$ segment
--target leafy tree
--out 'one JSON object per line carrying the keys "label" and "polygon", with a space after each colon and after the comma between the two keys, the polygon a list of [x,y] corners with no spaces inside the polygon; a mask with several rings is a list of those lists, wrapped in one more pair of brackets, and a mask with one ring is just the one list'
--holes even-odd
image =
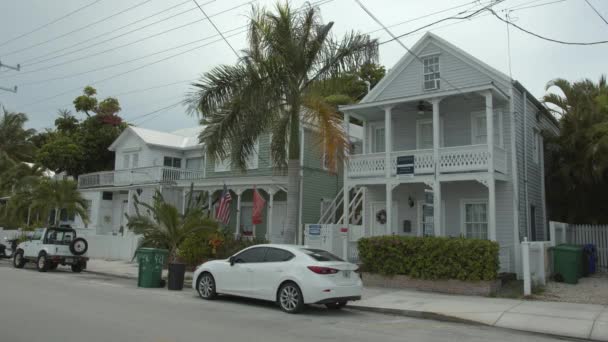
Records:
{"label": "leafy tree", "polygon": [[608,89],[606,79],[603,75],[596,84],[589,79],[572,83],[563,79],[557,79],[548,83],[547,90],[554,88],[562,93],[549,93],[544,96],[544,101],[551,105],[551,110],[560,117],[560,134],[556,137],[547,136],[546,153],[546,186],[549,216],[553,220],[586,223],[608,223],[608,212],[605,205],[608,201],[608,105],[607,107]]}
{"label": "leafy tree", "polygon": [[258,7],[253,9],[249,26],[248,49],[244,50],[236,65],[221,65],[204,74],[200,81],[194,84],[195,91],[189,95],[186,101],[192,109],[202,116],[201,124],[207,125],[200,138],[213,158],[225,159],[230,158],[232,165],[244,169],[249,155],[253,152],[255,142],[261,134],[272,133],[271,156],[277,166],[286,166],[284,161],[288,159],[288,210],[286,224],[288,234],[287,238],[290,242],[295,232],[298,214],[300,168],[299,161],[300,156],[299,135],[302,120],[314,126],[319,133],[318,146],[323,145],[330,166],[346,149],[347,142],[341,127],[341,116],[334,105],[326,101],[324,95],[337,93],[319,91],[319,84],[345,73],[353,73],[362,65],[376,61],[378,56],[377,42],[364,35],[348,33],[338,41],[331,34],[333,22],[323,24],[318,8],[307,5],[299,11],[294,10],[288,3],[278,4],[273,12]]}
{"label": "leafy tree", "polygon": [[35,147],[29,139],[35,134],[35,130],[31,129],[25,129],[24,126],[27,120],[26,114],[22,113],[9,112],[6,108],[2,108],[3,115],[0,119],[0,155],[11,159],[15,161],[31,161],[34,155]]}
{"label": "leafy tree", "polygon": [[[136,214],[132,216],[127,215],[128,222],[127,225],[134,233],[143,235],[142,245],[158,248],[163,248],[169,250],[169,258],[170,262],[176,262],[180,246],[189,238],[202,232],[207,232],[210,234],[218,230],[218,226],[216,222],[207,218],[202,206],[198,205],[191,205],[192,196],[189,196],[188,203],[184,214],[180,214],[179,210],[176,207],[165,201],[161,193],[157,191],[154,196],[153,201],[151,205],[140,201],[137,196],[133,196]],[[146,210],[142,213],[141,209]]]}
{"label": "leafy tree", "polygon": [[86,168],[86,154],[85,150],[79,142],[81,137],[59,133],[51,140],[40,148],[37,154],[37,161],[49,169],[55,172],[65,172],[70,175],[80,175]]}
{"label": "leafy tree", "polygon": [[[40,133],[33,138],[34,143],[40,146],[36,158],[39,163],[56,172],[66,171],[69,175],[76,176],[80,174],[113,169],[114,165],[114,153],[107,150],[111,144],[122,132],[127,126],[117,114],[121,106],[116,98],[107,98],[100,102],[95,98],[96,90],[91,87],[86,87],[83,94],[74,100],[76,112],[84,112],[88,117],[80,121],[67,110],[60,110],[59,115],[55,122],[55,130]],[[91,116],[90,112],[96,114]]]}

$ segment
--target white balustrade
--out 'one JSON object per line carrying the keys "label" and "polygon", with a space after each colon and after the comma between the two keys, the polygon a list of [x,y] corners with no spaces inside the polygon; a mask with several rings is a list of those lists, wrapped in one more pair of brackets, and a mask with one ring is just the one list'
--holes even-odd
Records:
{"label": "white balustrade", "polygon": [[[478,171],[488,171],[489,152],[486,144],[483,145],[474,145],[450,147],[441,148],[439,152],[440,168],[440,172],[444,173]],[[370,177],[384,177],[384,153],[375,153],[373,154],[362,154],[350,156],[349,164],[349,177],[353,178]],[[434,165],[432,149],[426,149],[423,150],[398,151],[391,153],[391,174],[396,176],[396,170],[397,158],[403,156],[414,156],[414,175],[432,174],[434,171]],[[503,148],[494,147],[494,162],[495,170],[502,173],[507,173],[507,159],[506,152]]]}
{"label": "white balustrade", "polygon": [[375,153],[373,154],[355,155],[351,156],[348,162],[349,170],[349,177],[376,177],[384,175],[385,159],[384,153]]}
{"label": "white balustrade", "polygon": [[455,172],[478,171],[487,170],[488,166],[489,154],[487,145],[471,145],[467,146],[462,146],[441,148],[439,152],[439,158],[440,172]]}
{"label": "white balustrade", "polygon": [[202,170],[188,170],[169,167],[156,166],[154,167],[146,167],[131,169],[120,170],[92,173],[79,176],[78,182],[80,188],[85,188],[105,186],[120,186],[138,184],[145,184],[161,182],[172,182],[194,180],[201,179],[205,176]]}

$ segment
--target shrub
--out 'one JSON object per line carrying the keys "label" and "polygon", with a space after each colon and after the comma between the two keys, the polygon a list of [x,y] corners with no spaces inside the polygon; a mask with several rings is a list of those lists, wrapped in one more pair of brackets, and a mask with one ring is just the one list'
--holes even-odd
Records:
{"label": "shrub", "polygon": [[215,257],[219,259],[224,259],[228,258],[233,255],[240,250],[254,245],[267,243],[267,241],[260,239],[249,240],[243,239],[235,239],[231,236],[226,238],[221,245],[217,248],[217,252]]}
{"label": "shrub", "polygon": [[360,239],[358,243],[359,255],[366,271],[386,275],[406,275],[413,278],[430,279],[454,279],[467,281],[492,280],[496,279],[499,266],[498,258],[499,246],[497,242],[486,240],[439,237],[420,237],[380,236]]}
{"label": "shrub", "polygon": [[190,266],[198,265],[203,262],[213,257],[212,248],[211,244],[209,242],[210,234],[206,232],[193,234],[185,240],[179,248],[178,255],[180,260]]}

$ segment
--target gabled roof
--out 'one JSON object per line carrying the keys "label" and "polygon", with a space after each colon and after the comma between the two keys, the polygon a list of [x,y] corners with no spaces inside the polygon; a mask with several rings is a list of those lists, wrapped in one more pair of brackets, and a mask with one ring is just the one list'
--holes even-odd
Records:
{"label": "gabled roof", "polygon": [[427,32],[424,36],[415,43],[409,50],[395,65],[375,87],[361,100],[361,103],[371,102],[375,101],[380,94],[400,75],[402,71],[408,67],[410,63],[417,59],[426,46],[431,43],[450,53],[460,60],[483,73],[507,86],[512,82],[510,77],[478,59],[444,39],[433,33]]}
{"label": "gabled roof", "polygon": [[128,126],[121,134],[108,148],[110,151],[114,151],[116,148],[128,135],[133,134],[146,144],[154,146],[185,150],[186,149],[191,149],[198,148],[203,145],[199,143],[198,136],[204,127],[200,126],[176,131],[171,133],[147,129],[139,127]]}
{"label": "gabled roof", "polygon": [[547,111],[546,107],[527,90],[521,83],[463,50],[432,32],[429,31],[409,49],[413,54],[408,51],[385,76],[359,103],[374,102],[386,87],[390,85],[397,76],[413,61],[419,56],[421,52],[428,44],[432,43],[436,45],[441,49],[450,53],[460,60],[490,77],[505,86],[511,86],[511,85],[523,93],[528,93],[531,100],[538,108],[542,112],[557,126],[557,120]]}

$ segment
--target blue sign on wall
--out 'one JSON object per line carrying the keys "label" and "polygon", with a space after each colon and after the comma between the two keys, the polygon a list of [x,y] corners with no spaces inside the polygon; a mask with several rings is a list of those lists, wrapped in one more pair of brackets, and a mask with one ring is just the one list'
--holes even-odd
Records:
{"label": "blue sign on wall", "polygon": [[313,235],[321,235],[321,225],[309,225],[308,232],[308,234],[312,236]]}
{"label": "blue sign on wall", "polygon": [[413,175],[414,173],[414,158],[413,154],[408,156],[401,156],[397,157],[397,164],[396,162],[397,170],[397,175]]}

